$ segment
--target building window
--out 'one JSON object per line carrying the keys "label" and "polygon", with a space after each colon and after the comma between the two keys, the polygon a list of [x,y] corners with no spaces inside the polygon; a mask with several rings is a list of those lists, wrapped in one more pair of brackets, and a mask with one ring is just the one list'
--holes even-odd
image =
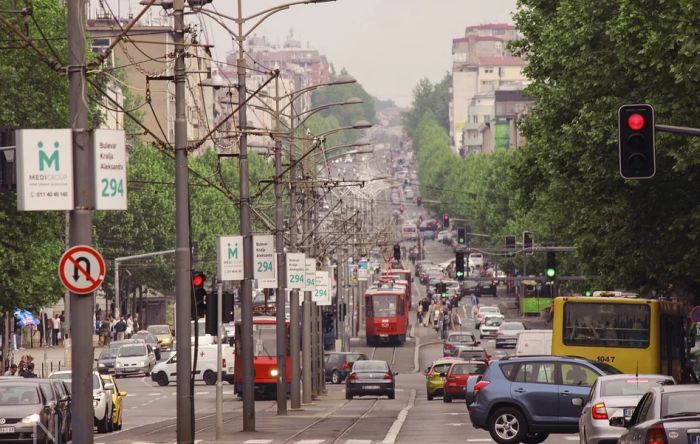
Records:
{"label": "building window", "polygon": [[478,116],[474,115],[473,117],[472,115],[472,123],[478,123]]}
{"label": "building window", "polygon": [[483,122],[489,122],[491,118],[490,115],[484,115],[483,118]]}
{"label": "building window", "polygon": [[102,38],[94,38],[92,42],[92,51],[95,53],[101,53],[102,51],[107,49],[111,43],[111,41],[109,37],[103,37],[105,38],[100,37]]}
{"label": "building window", "polygon": [[494,72],[494,68],[492,67],[488,67],[490,68],[484,68],[484,73],[489,74]]}

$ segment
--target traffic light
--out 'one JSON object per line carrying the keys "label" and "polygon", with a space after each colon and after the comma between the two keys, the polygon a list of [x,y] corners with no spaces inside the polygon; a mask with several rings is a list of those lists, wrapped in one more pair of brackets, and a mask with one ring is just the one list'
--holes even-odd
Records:
{"label": "traffic light", "polygon": [[466,229],[464,228],[458,228],[458,244],[461,245],[465,245],[466,243]]}
{"label": "traffic light", "polygon": [[191,315],[192,319],[197,319],[205,316],[206,310],[206,298],[207,294],[204,285],[206,278],[204,273],[197,271],[193,271],[192,274],[192,311]]}
{"label": "traffic light", "polygon": [[205,320],[205,333],[217,337],[218,335],[217,321],[218,313],[218,293],[214,292],[206,295],[206,300],[205,309],[206,313]]}
{"label": "traffic light", "polygon": [[450,218],[448,213],[444,213],[443,216],[443,228],[449,228],[450,224]]}
{"label": "traffic light", "polygon": [[592,292],[589,290],[587,290],[583,293],[585,294],[583,295],[588,297],[592,296]]}
{"label": "traffic light", "polygon": [[546,261],[546,269],[545,273],[548,278],[554,278],[556,275],[556,263],[555,252],[547,252]]}
{"label": "traffic light", "polygon": [[528,231],[524,231],[523,234],[523,247],[525,251],[526,254],[532,254],[533,242],[532,234]]}
{"label": "traffic light", "polygon": [[506,253],[508,257],[513,257],[515,254],[514,249],[515,251],[516,243],[516,236],[512,235],[507,235],[505,239],[507,253]]}
{"label": "traffic light", "polygon": [[436,293],[440,295],[441,299],[447,297],[447,284],[442,282],[436,284]]}
{"label": "traffic light", "polygon": [[621,176],[626,179],[643,179],[652,178],[655,174],[655,115],[653,107],[648,104],[638,104],[634,105],[624,105],[619,108],[618,113],[619,143],[619,160]]}
{"label": "traffic light", "polygon": [[456,280],[460,281],[464,280],[465,274],[465,254],[462,252],[456,252],[455,269]]}
{"label": "traffic light", "polygon": [[398,261],[401,260],[401,248],[399,244],[395,244],[393,247],[393,256],[394,260]]}

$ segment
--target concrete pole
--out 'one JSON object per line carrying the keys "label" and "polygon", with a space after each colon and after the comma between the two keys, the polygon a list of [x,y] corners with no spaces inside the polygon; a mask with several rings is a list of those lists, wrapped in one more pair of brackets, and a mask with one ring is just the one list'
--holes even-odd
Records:
{"label": "concrete pole", "polygon": [[217,285],[217,368],[216,397],[216,420],[215,437],[217,441],[223,440],[223,392],[222,369],[222,363],[223,359],[222,352],[222,337],[225,337],[222,322],[223,301],[222,288],[222,282],[218,280]]}
{"label": "concrete pole", "polygon": [[[69,111],[73,140],[74,209],[70,211],[70,245],[92,245],[92,210],[94,190],[92,162],[93,151],[89,145],[86,73],[85,32],[86,24],[84,1],[74,0],[67,3],[69,103]],[[72,396],[73,432],[74,442],[82,444],[92,444],[94,419],[92,385],[93,373],[93,346],[92,339],[94,326],[92,322],[94,310],[94,294],[82,295],[71,293],[70,302],[72,316],[70,326],[70,336],[73,342],[71,351],[73,391]]]}
{"label": "concrete pole", "polygon": [[[277,415],[287,415],[286,355],[287,345],[287,335],[285,311],[285,302],[286,297],[285,290],[287,279],[285,257],[284,251],[282,193],[282,143],[278,136],[275,140],[275,180],[274,184],[275,200],[275,243],[277,262],[276,316],[277,367],[278,371],[277,382]],[[275,99],[276,129],[279,135],[280,127],[280,108],[279,75],[275,79]]]}
{"label": "concrete pole", "polygon": [[[312,338],[312,318],[313,314],[312,309],[312,296],[310,291],[304,291],[302,339],[302,373],[303,397],[302,402],[307,404],[312,402],[313,388],[313,373],[312,364],[313,360],[312,355],[313,351]],[[303,221],[304,228],[303,232],[305,237],[309,234],[309,223],[308,219],[309,201],[307,190],[304,190]],[[307,258],[311,255],[311,250],[307,247]],[[305,172],[309,170],[305,169]]]}
{"label": "concrete pole", "polygon": [[247,147],[246,62],[244,55],[244,42],[242,0],[238,0],[238,33],[236,37],[238,45],[237,73],[238,77],[238,100],[240,104],[239,115],[239,184],[240,206],[240,233],[243,238],[244,279],[241,283],[241,354],[242,364],[243,432],[255,432],[254,368],[253,363],[253,335],[252,284],[254,267],[253,260],[253,239],[251,233],[249,182],[248,151]]}
{"label": "concrete pole", "polygon": [[[181,375],[191,375],[191,340],[190,323],[192,302],[191,297],[191,257],[189,219],[189,201],[186,105],[185,85],[186,79],[184,36],[185,31],[184,18],[184,0],[174,0],[174,41],[176,54],[174,72],[175,94],[175,150],[176,226],[175,278],[176,294],[176,317],[175,321],[177,358],[176,372]],[[176,383],[177,444],[190,444],[194,442],[194,412],[192,386],[188,377],[179,377]]]}
{"label": "concrete pole", "polygon": [[[301,409],[301,365],[300,361],[301,345],[299,294],[299,289],[293,289],[290,294],[290,346],[291,382],[290,405],[292,409]],[[294,107],[292,103],[291,110],[291,121],[289,149],[289,157],[290,165],[289,169],[290,187],[289,195],[290,205],[290,214],[289,216],[290,224],[294,222],[294,225],[290,225],[290,242],[292,251],[298,251],[297,238],[297,230],[296,221],[297,217],[296,204],[297,197],[295,181],[296,181],[296,168],[295,164],[296,160],[294,139],[296,130],[295,124]],[[290,100],[294,100],[293,96]]]}

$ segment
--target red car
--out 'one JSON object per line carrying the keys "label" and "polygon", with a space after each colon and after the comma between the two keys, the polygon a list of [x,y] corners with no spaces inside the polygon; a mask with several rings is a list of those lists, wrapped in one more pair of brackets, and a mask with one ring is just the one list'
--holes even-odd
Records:
{"label": "red car", "polygon": [[463,362],[457,362],[452,364],[447,373],[444,386],[444,392],[443,401],[447,403],[451,402],[453,398],[461,398],[465,397],[465,389],[469,376],[483,374],[487,368],[487,364],[483,361],[467,361]]}

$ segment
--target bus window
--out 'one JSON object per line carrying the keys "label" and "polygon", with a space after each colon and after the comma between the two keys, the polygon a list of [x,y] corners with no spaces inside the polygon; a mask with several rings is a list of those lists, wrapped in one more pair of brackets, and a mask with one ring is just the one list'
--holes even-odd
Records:
{"label": "bus window", "polygon": [[648,305],[642,304],[613,304],[603,303],[599,304],[568,302],[564,306],[563,342],[567,345],[596,346],[632,348],[647,348],[649,344],[650,309]]}

